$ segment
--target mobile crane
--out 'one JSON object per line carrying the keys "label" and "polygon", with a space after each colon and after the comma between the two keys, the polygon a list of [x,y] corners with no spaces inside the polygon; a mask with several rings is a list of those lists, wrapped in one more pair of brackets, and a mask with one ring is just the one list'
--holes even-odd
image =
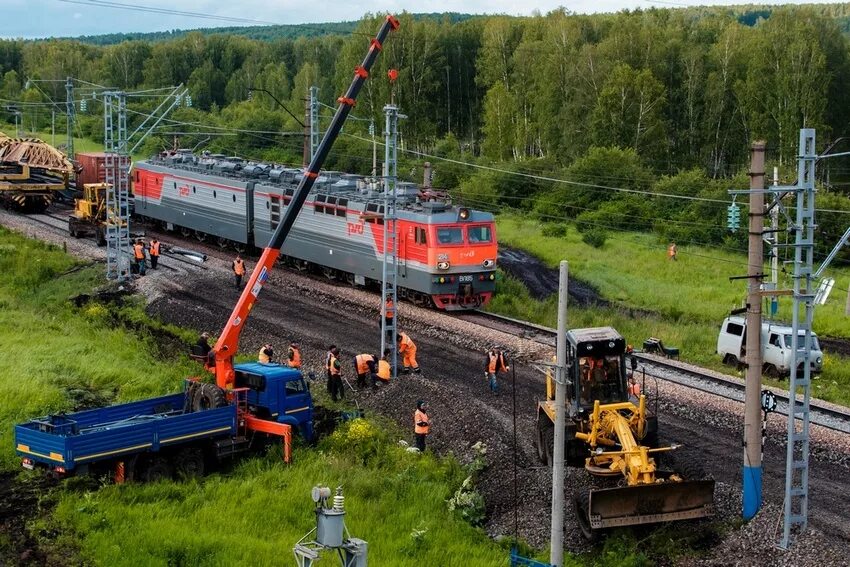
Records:
{"label": "mobile crane", "polygon": [[297,428],[308,441],[313,437],[313,405],[309,389],[300,371],[275,364],[250,363],[234,365],[233,361],[244,325],[266,282],[288,234],[379,53],[386,38],[400,24],[394,16],[388,15],[370,46],[346,93],[338,99],[339,105],[333,119],[269,242],[209,356],[205,357],[205,369],[216,376],[214,385],[193,377],[185,381],[183,393],[70,414],[52,415],[15,426],[16,451],[25,468],[46,467],[55,475],[80,474],[92,471],[113,472],[116,481],[138,478],[149,480],[170,477],[174,472],[191,476],[202,474],[206,462],[213,458],[220,460],[249,450],[269,437],[280,437],[283,441],[283,457],[289,462],[292,429]]}
{"label": "mobile crane", "polygon": [[[611,327],[572,329],[567,334],[567,360],[568,370],[565,460],[568,466],[584,467],[593,477],[608,477],[617,486],[598,488],[574,494],[574,504],[579,526],[585,539],[593,539],[605,528],[700,518],[714,515],[714,481],[702,479],[700,469],[694,462],[685,462],[675,471],[664,470],[656,464],[655,456],[675,450],[679,446],[659,447],[657,416],[651,415],[646,406],[646,397],[642,392],[634,404],[628,393],[626,377],[626,344],[624,338]],[[540,459],[552,466],[555,414],[554,389],[551,375],[547,373],[547,400],[538,402],[537,421],[537,448]]]}

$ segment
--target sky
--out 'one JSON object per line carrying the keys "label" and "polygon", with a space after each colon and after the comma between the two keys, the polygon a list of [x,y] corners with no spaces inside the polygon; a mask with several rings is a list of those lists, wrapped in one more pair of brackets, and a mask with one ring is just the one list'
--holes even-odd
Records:
{"label": "sky", "polygon": [[[358,20],[364,13],[435,12],[458,12],[480,14],[530,15],[534,10],[544,14],[561,6],[578,13],[614,12],[624,9],[663,7],[671,8],[704,4],[742,4],[747,2],[726,0],[705,1],[691,0],[386,0],[325,0],[315,3],[298,0],[20,0],[0,0],[4,14],[0,21],[0,38],[64,37],[122,32],[145,32],[229,26],[253,25],[249,22],[208,19],[170,13],[151,13],[108,7],[104,4],[118,4],[149,7],[169,12],[176,10],[225,18],[239,18],[261,21],[266,24],[294,24]],[[764,1],[759,3],[788,3]]]}

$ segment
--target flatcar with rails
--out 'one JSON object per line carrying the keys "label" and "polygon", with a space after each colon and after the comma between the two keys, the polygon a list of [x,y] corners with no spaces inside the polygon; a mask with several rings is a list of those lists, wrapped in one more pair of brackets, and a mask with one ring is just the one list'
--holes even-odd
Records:
{"label": "flatcar with rails", "polygon": [[[200,240],[214,239],[222,247],[244,248],[265,247],[283,215],[303,173],[300,169],[246,161],[215,154],[194,155],[188,151],[177,151],[134,164],[132,175],[135,213],[187,236],[195,235]],[[415,303],[448,310],[475,308],[488,303],[495,289],[497,248],[494,218],[490,213],[459,207],[434,192],[410,183],[397,183],[397,216],[399,296]],[[362,286],[381,280],[384,249],[384,194],[381,182],[349,174],[329,171],[321,173],[309,195],[282,250],[284,260],[302,270],[316,268],[328,277]]]}

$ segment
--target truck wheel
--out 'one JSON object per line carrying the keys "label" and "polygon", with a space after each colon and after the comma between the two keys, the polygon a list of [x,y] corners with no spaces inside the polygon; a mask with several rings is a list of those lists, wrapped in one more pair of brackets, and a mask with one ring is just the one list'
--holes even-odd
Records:
{"label": "truck wheel", "polygon": [[175,467],[177,475],[183,479],[201,478],[204,474],[205,468],[205,461],[203,451],[199,448],[195,447],[193,448],[186,448],[180,451],[175,458]]}
{"label": "truck wheel", "polygon": [[546,444],[545,440],[546,430],[550,430],[553,426],[547,422],[538,420],[536,431],[535,445],[536,445],[538,459],[542,463],[546,463],[546,452],[545,448]]}
{"label": "truck wheel", "polygon": [[543,443],[545,459],[545,463],[552,468],[554,461],[553,451],[554,447],[554,426],[546,428],[543,432]]}
{"label": "truck wheel", "polygon": [[587,492],[574,496],[574,507],[578,526],[583,537],[589,542],[594,542],[598,537],[599,531],[591,528],[589,504],[590,496]]}
{"label": "truck wheel", "polygon": [[195,412],[220,407],[227,405],[227,401],[224,393],[219,387],[214,384],[205,383],[200,386],[195,393],[192,408]]}
{"label": "truck wheel", "polygon": [[780,374],[778,370],[775,365],[768,363],[764,365],[763,373],[772,378],[780,378]]}
{"label": "truck wheel", "polygon": [[142,478],[144,482],[155,482],[163,480],[170,480],[172,477],[172,467],[168,460],[163,457],[156,456],[152,458],[143,471]]}

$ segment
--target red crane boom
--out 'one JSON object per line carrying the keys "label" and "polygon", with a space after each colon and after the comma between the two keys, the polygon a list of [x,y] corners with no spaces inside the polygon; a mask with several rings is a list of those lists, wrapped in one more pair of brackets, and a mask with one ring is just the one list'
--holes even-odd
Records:
{"label": "red crane boom", "polygon": [[237,352],[240,335],[247,319],[280,253],[281,248],[317,177],[324,161],[328,154],[356,100],[358,94],[389,33],[398,28],[399,22],[394,16],[388,15],[371,44],[362,64],[356,68],[353,80],[346,93],[338,99],[339,105],[332,121],[304,174],[280,223],[263,252],[214,348],[214,365],[206,368],[215,374],[217,385],[222,389],[232,388],[235,380],[233,358]]}

